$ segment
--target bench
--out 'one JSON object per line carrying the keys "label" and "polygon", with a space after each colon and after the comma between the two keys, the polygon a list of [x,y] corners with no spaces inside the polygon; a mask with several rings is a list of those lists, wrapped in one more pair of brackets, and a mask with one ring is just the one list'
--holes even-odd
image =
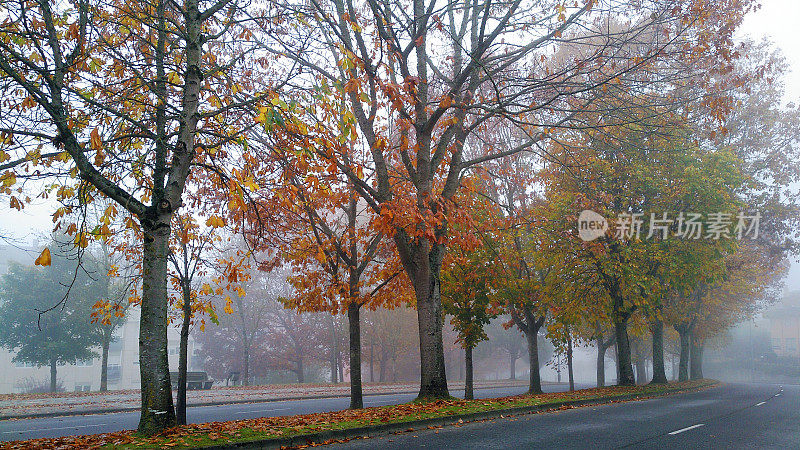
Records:
{"label": "bench", "polygon": [[[209,380],[206,372],[187,372],[187,390],[206,390],[211,388],[214,382],[213,380]],[[170,377],[173,390],[178,388],[178,372],[170,372]]]}

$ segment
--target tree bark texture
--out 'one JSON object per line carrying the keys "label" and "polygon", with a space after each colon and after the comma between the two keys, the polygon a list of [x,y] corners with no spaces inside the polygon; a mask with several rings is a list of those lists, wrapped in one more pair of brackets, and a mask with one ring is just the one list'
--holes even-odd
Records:
{"label": "tree bark texture", "polygon": [[465,347],[465,399],[470,400],[474,399],[474,393],[473,370],[473,348],[470,346]]}
{"label": "tree bark texture", "polygon": [[621,386],[631,386],[635,385],[635,379],[631,362],[631,349],[627,331],[628,323],[627,318],[623,320],[616,320],[614,324],[615,331],[617,362],[617,384]]}
{"label": "tree bark texture", "polygon": [[348,307],[349,335],[349,355],[351,396],[350,409],[358,409],[363,408],[362,377],[361,364],[361,341],[360,318],[360,304],[353,302]]}
{"label": "tree bark texture", "polygon": [[54,357],[50,362],[50,392],[57,392],[57,361]]}
{"label": "tree bark texture", "polygon": [[444,245],[431,243],[424,239],[415,242],[403,231],[398,231],[395,238],[404,268],[413,283],[417,305],[420,358],[420,383],[419,398],[449,398],[444,359],[444,350],[442,333],[443,323],[443,315],[440,286],[440,271],[445,249]]}
{"label": "tree bark texture", "polygon": [[685,328],[676,327],[676,331],[678,331],[680,339],[680,351],[678,373],[678,381],[688,381],[689,377],[689,366],[690,344],[690,332]]}
{"label": "tree bark texture", "polygon": [[575,390],[574,378],[573,361],[573,353],[572,340],[568,330],[567,341],[567,363],[568,369],[569,391],[572,392]]}
{"label": "tree bark texture", "polygon": [[690,380],[696,380],[703,379],[702,361],[703,353],[703,343],[701,342],[692,334],[691,339],[690,373]]}
{"label": "tree bark texture", "polygon": [[103,339],[102,342],[101,365],[100,392],[104,392],[108,390],[108,359],[110,342],[112,337],[109,329],[107,333],[104,329]]}
{"label": "tree bark texture", "polygon": [[665,384],[668,382],[665,371],[664,348],[664,327],[663,322],[657,318],[651,322],[652,340],[653,375],[651,382],[653,384]]}
{"label": "tree bark texture", "polygon": [[154,221],[143,220],[142,227],[144,235],[142,270],[143,274],[139,345],[139,350],[141,385],[141,415],[138,430],[146,434],[151,434],[175,425],[176,421],[171,390],[167,348],[167,258],[169,250],[168,242],[170,234],[170,214],[161,214]]}
{"label": "tree bark texture", "polygon": [[538,329],[532,333],[526,333],[526,337],[529,354],[529,385],[528,394],[538,394],[542,393],[541,382],[541,378],[539,370],[538,339]]}
{"label": "tree bark texture", "polygon": [[187,382],[188,360],[188,343],[189,329],[191,317],[191,295],[190,286],[188,280],[182,280],[183,300],[182,310],[183,316],[183,320],[180,331],[179,354],[177,395],[176,404],[176,419],[178,424],[183,425],[187,424],[186,414],[187,398]]}

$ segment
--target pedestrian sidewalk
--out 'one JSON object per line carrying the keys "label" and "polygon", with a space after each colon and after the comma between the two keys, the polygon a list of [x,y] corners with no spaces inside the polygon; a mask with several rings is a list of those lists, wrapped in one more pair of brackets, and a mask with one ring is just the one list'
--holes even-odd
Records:
{"label": "pedestrian sidewalk", "polygon": [[[139,389],[125,391],[93,392],[62,392],[50,394],[0,394],[0,420],[22,418],[85,414],[122,411],[139,410],[141,399]],[[349,396],[349,383],[337,384],[305,384],[223,387],[215,387],[209,390],[187,391],[187,402],[189,406],[195,406],[319,398],[342,397]],[[377,394],[416,393],[420,387],[416,383],[364,383],[363,388],[364,395]],[[475,388],[527,386],[527,380],[475,381]],[[464,388],[463,382],[449,383],[449,388],[454,391]]]}

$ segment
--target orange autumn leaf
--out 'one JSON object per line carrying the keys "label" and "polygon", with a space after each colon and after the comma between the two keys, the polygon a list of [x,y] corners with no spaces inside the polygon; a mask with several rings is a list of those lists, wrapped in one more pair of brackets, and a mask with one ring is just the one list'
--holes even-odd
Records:
{"label": "orange autumn leaf", "polygon": [[91,148],[94,150],[99,150],[102,146],[102,140],[100,136],[97,128],[95,128],[91,133]]}

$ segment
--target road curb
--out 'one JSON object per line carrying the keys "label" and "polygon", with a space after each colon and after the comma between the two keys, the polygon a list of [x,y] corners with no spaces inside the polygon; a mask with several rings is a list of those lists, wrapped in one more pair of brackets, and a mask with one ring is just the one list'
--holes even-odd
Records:
{"label": "road curb", "polygon": [[[0,422],[6,420],[16,420],[31,419],[74,416],[81,415],[92,415],[116,413],[140,411],[141,407],[126,407],[98,409],[83,411],[73,411],[51,412],[17,415],[8,415],[0,416]],[[219,401],[192,403],[187,406],[191,407],[220,406],[224,405],[247,404],[279,402],[285,401],[342,398],[349,398],[349,393],[347,394],[326,394],[312,395],[284,398],[250,399]],[[404,394],[413,394],[418,393],[418,389],[410,390],[387,392],[381,392],[365,394],[364,397],[374,396]],[[525,385],[518,386],[498,384],[478,387],[474,389],[494,389],[508,387],[525,387]]]}
{"label": "road curb", "polygon": [[436,427],[449,426],[471,422],[501,418],[538,412],[554,411],[559,409],[613,403],[611,402],[663,397],[671,395],[695,391],[719,385],[721,382],[716,381],[705,385],[679,389],[661,394],[645,393],[630,394],[618,396],[611,396],[569,401],[480,412],[396,423],[373,425],[342,430],[328,430],[314,433],[256,441],[201,447],[205,450],[262,449],[275,449],[308,446],[334,440],[349,440],[359,438],[369,438]]}

